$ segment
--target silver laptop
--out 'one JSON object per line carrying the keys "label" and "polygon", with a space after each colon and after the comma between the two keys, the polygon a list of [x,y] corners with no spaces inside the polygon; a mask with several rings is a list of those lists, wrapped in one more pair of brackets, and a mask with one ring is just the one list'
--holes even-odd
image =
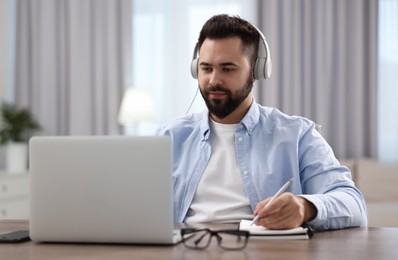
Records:
{"label": "silver laptop", "polygon": [[168,137],[151,136],[145,137],[107,136],[63,137],[31,137],[29,148],[29,163],[31,184],[30,219],[30,236],[33,241],[42,242],[132,243],[149,244],[173,244],[179,241],[178,231],[174,229],[173,221],[171,141]]}

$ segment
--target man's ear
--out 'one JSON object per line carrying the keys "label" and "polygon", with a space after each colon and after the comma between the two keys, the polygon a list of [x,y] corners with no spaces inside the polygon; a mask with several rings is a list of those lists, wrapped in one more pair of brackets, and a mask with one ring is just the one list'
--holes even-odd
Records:
{"label": "man's ear", "polygon": [[251,72],[252,82],[254,82],[256,80],[255,75],[254,68],[255,68],[253,65]]}

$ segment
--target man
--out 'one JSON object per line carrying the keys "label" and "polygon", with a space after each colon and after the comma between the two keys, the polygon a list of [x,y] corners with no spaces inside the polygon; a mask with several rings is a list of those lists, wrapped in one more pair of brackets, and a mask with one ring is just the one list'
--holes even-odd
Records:
{"label": "man", "polygon": [[[173,146],[173,169],[175,222],[232,222],[259,216],[257,224],[272,229],[284,229],[297,227],[305,223],[318,230],[367,225],[366,207],[363,196],[353,183],[348,168],[339,165],[329,145],[315,129],[314,123],[304,118],[288,116],[274,108],[260,106],[253,98],[252,89],[255,78],[255,64],[258,54],[260,38],[260,33],[255,27],[243,19],[226,15],[217,15],[208,20],[202,28],[197,45],[199,56],[193,67],[197,74],[200,91],[208,109],[202,113],[190,115],[170,123],[158,130],[158,135],[167,135],[171,137]],[[284,183],[292,177],[293,181],[288,191],[280,195],[269,205],[265,206],[269,200]]]}

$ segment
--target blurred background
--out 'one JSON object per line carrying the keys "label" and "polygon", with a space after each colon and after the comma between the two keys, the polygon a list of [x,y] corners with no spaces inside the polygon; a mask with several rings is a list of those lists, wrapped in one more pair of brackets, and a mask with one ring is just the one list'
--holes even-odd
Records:
{"label": "blurred background", "polygon": [[33,135],[152,135],[157,128],[170,120],[206,109],[201,95],[195,97],[199,84],[189,75],[194,46],[203,23],[213,15],[223,13],[238,15],[254,24],[265,34],[270,50],[273,63],[272,78],[254,83],[255,100],[262,105],[275,107],[288,114],[307,117],[322,126],[322,134],[331,146],[340,162],[351,169],[353,179],[365,197],[368,209],[369,226],[398,226],[398,119],[398,0],[168,0],[0,0],[0,219],[29,219],[28,139]]}
{"label": "blurred background", "polygon": [[[270,79],[256,83],[254,88],[256,101],[264,106],[274,106],[286,113],[306,117],[322,125],[322,133],[340,159],[369,158],[385,162],[398,163],[398,34],[398,0],[295,0],[164,0],[0,0],[0,100],[29,110],[42,128],[34,135],[149,135],[169,120],[206,109],[200,94],[194,99],[198,82],[192,78],[189,70],[195,44],[201,27],[206,20],[216,14],[224,13],[241,16],[259,27],[267,38],[273,63],[273,74]],[[121,111],[121,104],[130,88],[145,96],[128,102],[131,106]]]}

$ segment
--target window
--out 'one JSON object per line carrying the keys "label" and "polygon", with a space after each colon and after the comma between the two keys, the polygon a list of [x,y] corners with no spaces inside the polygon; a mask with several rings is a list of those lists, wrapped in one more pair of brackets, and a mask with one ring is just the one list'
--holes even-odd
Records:
{"label": "window", "polygon": [[[255,19],[253,7],[254,0],[172,0],[168,1],[146,0],[135,0],[133,6],[133,19],[132,86],[147,89],[154,95],[156,106],[156,118],[154,124],[141,124],[138,130],[139,134],[151,134],[159,126],[172,119],[184,116],[193,100],[197,89],[197,81],[190,76],[190,67],[194,46],[199,35],[199,31],[206,20],[215,14],[226,13],[240,16],[254,23]],[[198,93],[189,112],[200,112],[206,107]]]}
{"label": "window", "polygon": [[398,111],[398,50],[398,1],[394,0],[379,0],[378,49],[378,134],[378,154],[379,160],[389,162],[398,162],[398,114],[395,112]]}

